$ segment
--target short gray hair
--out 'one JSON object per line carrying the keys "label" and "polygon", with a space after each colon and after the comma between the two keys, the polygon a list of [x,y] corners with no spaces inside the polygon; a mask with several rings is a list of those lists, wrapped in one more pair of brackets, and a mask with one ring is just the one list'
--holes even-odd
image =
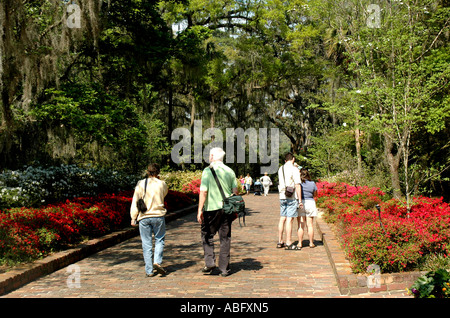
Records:
{"label": "short gray hair", "polygon": [[225,153],[223,149],[219,147],[215,147],[217,148],[212,148],[210,151],[210,156],[212,156],[213,160],[216,160],[223,161],[223,160]]}

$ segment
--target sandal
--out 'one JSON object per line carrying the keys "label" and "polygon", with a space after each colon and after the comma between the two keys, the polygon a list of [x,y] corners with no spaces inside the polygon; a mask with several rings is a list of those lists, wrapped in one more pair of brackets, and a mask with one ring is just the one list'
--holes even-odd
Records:
{"label": "sandal", "polygon": [[288,250],[301,250],[301,247],[299,247],[292,243],[293,244],[291,244],[284,249]]}
{"label": "sandal", "polygon": [[281,248],[285,247],[285,243],[278,243],[277,246],[277,248]]}
{"label": "sandal", "polygon": [[310,244],[309,246],[310,248],[314,248],[317,247],[313,244]]}

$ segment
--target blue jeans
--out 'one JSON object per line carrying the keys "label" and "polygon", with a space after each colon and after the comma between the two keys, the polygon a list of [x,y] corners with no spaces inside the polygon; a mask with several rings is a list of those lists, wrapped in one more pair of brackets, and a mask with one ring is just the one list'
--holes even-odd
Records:
{"label": "blue jeans", "polygon": [[285,217],[297,217],[298,215],[297,206],[298,208],[297,201],[298,200],[292,199],[280,199],[280,216]]}
{"label": "blue jeans", "polygon": [[[165,243],[165,234],[166,230],[165,223],[165,217],[150,217],[139,220],[139,230],[142,242],[143,253],[145,264],[145,270],[146,274],[151,274],[153,271],[153,263],[161,264],[163,257],[163,251]],[[155,237],[155,242],[154,263],[152,257],[152,236],[153,232]]]}

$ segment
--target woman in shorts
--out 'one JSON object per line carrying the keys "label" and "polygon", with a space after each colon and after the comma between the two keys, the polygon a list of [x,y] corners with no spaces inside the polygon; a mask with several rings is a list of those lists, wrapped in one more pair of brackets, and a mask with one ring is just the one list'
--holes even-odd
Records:
{"label": "woman in shorts", "polygon": [[316,203],[314,198],[317,194],[317,187],[314,181],[312,181],[309,173],[306,169],[302,169],[300,173],[301,181],[301,186],[302,190],[301,192],[303,207],[301,205],[300,208],[298,219],[299,224],[298,229],[298,247],[302,247],[302,243],[305,226],[307,226],[309,241],[309,248],[315,248],[313,237],[314,239],[314,230],[313,223],[314,219],[317,215]]}

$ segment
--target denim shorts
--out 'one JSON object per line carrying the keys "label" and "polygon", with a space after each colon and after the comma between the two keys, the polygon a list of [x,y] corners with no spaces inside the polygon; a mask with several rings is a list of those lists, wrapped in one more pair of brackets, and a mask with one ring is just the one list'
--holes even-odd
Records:
{"label": "denim shorts", "polygon": [[293,199],[280,199],[280,216],[285,217],[297,217],[298,213],[297,209],[298,205],[297,200]]}

